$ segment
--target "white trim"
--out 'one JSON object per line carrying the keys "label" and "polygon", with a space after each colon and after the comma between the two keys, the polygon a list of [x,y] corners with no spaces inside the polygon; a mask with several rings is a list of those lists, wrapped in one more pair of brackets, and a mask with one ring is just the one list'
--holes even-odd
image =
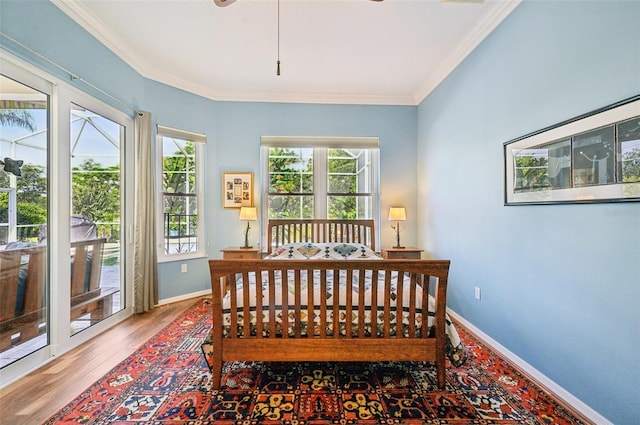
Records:
{"label": "white trim", "polygon": [[52,3],[105,46],[138,72],[144,75],[148,74],[145,64],[140,60],[140,56],[133,52],[128,47],[119,37],[115,36],[113,31],[102,23],[92,12],[79,1],[50,0]]}
{"label": "white trim", "polygon": [[553,381],[513,353],[469,322],[449,308],[447,308],[447,312],[454,320],[459,322],[466,328],[482,340],[483,343],[499,353],[564,402],[568,404],[581,414],[594,423],[601,425],[614,425],[590,407]]}
{"label": "white trim", "polygon": [[204,290],[174,297],[169,298],[160,300],[156,306],[157,307],[174,303],[182,301],[193,298],[193,299],[201,297],[210,296],[212,291],[210,290]]}
{"label": "white trim", "polygon": [[457,49],[452,51],[445,61],[441,62],[435,71],[416,94],[412,105],[418,105],[449,75],[479,44],[516,8],[519,6],[522,0],[512,0],[514,1],[496,2],[494,6],[459,45]]}
{"label": "white trim", "polygon": [[[204,211],[205,205],[205,192],[204,187],[205,183],[204,172],[206,152],[206,135],[202,134],[173,128],[157,124],[156,129],[156,185],[156,231],[157,239],[156,243],[157,251],[156,255],[158,263],[177,261],[206,257],[205,238],[205,230],[201,220],[205,215]],[[197,230],[197,240],[198,246],[196,250],[182,253],[167,254],[164,247],[165,239],[164,230],[163,197],[163,141],[164,137],[194,142],[195,152],[195,170],[196,186],[193,192],[197,198],[197,214],[200,225]]]}
{"label": "white trim", "polygon": [[311,147],[316,148],[316,147],[344,149],[346,148],[369,149],[379,148],[379,137],[337,137],[315,136],[275,136],[261,135],[261,146],[290,148],[293,147],[298,148]]}
{"label": "white trim", "polygon": [[416,106],[416,95],[390,95],[368,94],[332,94],[304,92],[279,92],[281,93],[267,92],[214,91],[209,87],[203,87],[189,82],[179,81],[175,78],[167,79],[166,84],[185,90],[216,101],[262,102],[283,103],[328,104],[361,105]]}
{"label": "white trim", "polygon": [[390,95],[359,93],[348,94],[301,92],[277,93],[268,91],[262,92],[227,91],[223,89],[204,86],[165,72],[160,68],[151,66],[107,27],[78,0],[73,1],[51,0],[53,4],[144,77],[215,101],[273,102],[280,103],[341,104],[384,105],[418,105],[519,5],[522,0],[497,1],[471,32],[436,70],[434,74],[421,87],[417,87],[414,93],[406,95]]}
{"label": "white trim", "polygon": [[157,134],[166,137],[181,139],[199,143],[206,143],[207,139],[206,133],[204,134],[188,131],[173,128],[157,124]]}

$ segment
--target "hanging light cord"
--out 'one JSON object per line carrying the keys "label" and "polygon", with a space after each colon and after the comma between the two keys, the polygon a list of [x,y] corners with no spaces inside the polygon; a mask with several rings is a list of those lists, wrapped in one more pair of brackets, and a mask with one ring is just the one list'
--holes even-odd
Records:
{"label": "hanging light cord", "polygon": [[278,77],[280,74],[280,60],[279,56],[280,50],[280,0],[278,0],[277,3],[277,71],[276,73]]}

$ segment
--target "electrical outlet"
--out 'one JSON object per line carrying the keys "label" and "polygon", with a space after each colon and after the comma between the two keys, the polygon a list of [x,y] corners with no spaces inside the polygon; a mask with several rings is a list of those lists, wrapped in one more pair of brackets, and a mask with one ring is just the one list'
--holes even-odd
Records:
{"label": "electrical outlet", "polygon": [[187,269],[187,264],[185,263],[183,264],[181,264],[181,273],[186,273],[188,268]]}
{"label": "electrical outlet", "polygon": [[481,300],[481,291],[480,287],[475,286],[475,299],[477,300]]}

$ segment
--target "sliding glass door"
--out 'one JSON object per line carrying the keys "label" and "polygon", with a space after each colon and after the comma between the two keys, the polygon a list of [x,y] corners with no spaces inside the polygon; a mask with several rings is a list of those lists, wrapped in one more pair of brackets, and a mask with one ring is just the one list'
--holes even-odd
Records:
{"label": "sliding glass door", "polygon": [[48,247],[42,242],[48,219],[48,205],[49,193],[48,174],[49,118],[50,114],[49,95],[35,88],[4,75],[0,75],[0,367],[3,367],[48,345],[49,325],[49,280],[47,274]]}
{"label": "sliding glass door", "polygon": [[97,323],[125,307],[121,301],[123,279],[121,271],[122,237],[121,217],[122,205],[122,163],[121,146],[124,146],[125,128],[107,117],[73,103],[70,111],[71,133],[71,193],[70,240],[71,245],[70,318],[71,335]]}
{"label": "sliding glass door", "polygon": [[12,381],[57,355],[81,344],[131,314],[133,309],[126,293],[132,286],[132,263],[131,259],[133,211],[131,207],[133,164],[133,117],[13,58],[0,57],[0,239],[0,385]]}

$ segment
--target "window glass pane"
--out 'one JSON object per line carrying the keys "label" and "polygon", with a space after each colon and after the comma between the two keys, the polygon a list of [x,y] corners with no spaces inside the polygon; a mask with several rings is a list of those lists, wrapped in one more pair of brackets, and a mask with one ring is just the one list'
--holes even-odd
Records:
{"label": "window glass pane", "polygon": [[354,193],[358,191],[358,157],[349,150],[339,149],[329,149],[328,154],[328,193]]}
{"label": "window glass pane", "polygon": [[269,174],[269,193],[313,193],[313,149],[307,148],[284,149],[278,148],[269,148],[268,170]]}
{"label": "window glass pane", "polygon": [[121,189],[121,151],[124,141],[124,127],[106,117],[77,105],[71,105],[71,130],[72,204],[70,222],[71,251],[70,255],[71,277],[71,335],[90,326],[125,308],[122,296],[123,281],[121,269],[122,248],[121,229],[122,196]]}
{"label": "window glass pane", "polygon": [[328,180],[328,193],[371,193],[373,190],[373,176],[374,176],[371,150],[341,149],[329,149],[327,158]]}
{"label": "window glass pane", "polygon": [[626,183],[629,182],[640,182],[640,117],[637,117],[618,124],[619,156],[619,176],[618,181]]}
{"label": "window glass pane", "polygon": [[360,219],[371,218],[372,204],[372,196],[368,195],[346,195],[329,195],[327,200],[328,202],[328,219]]}
{"label": "window glass pane", "polygon": [[[329,149],[327,157],[327,173],[328,193],[327,200],[327,218],[354,219],[372,218],[373,167],[370,150],[346,149]],[[338,194],[351,194],[354,196],[342,196]]]}
{"label": "window glass pane", "polygon": [[172,254],[197,251],[197,231],[198,227],[197,204],[197,198],[194,196],[182,196],[164,195],[163,202],[165,238],[165,253]]}
{"label": "window glass pane", "polygon": [[268,204],[269,218],[314,218],[314,200],[313,196],[303,195],[268,195]]}
{"label": "window glass pane", "polygon": [[162,136],[162,177],[163,191],[162,198],[164,253],[168,255],[195,252],[199,250],[198,241],[198,203],[197,160],[198,144],[189,140],[172,137]]}
{"label": "window glass pane", "polygon": [[47,253],[46,234],[48,194],[47,161],[49,96],[0,74],[0,167],[0,324],[3,330],[0,334],[0,367],[4,367],[48,345],[48,304]]}
{"label": "window glass pane", "polygon": [[169,193],[195,193],[196,187],[195,145],[193,142],[174,138],[163,137],[163,191]]}

